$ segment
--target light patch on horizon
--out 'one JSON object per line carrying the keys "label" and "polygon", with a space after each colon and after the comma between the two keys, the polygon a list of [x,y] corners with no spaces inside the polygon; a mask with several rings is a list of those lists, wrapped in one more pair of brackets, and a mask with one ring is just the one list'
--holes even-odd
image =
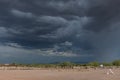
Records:
{"label": "light patch on horizon", "polygon": [[54,51],[54,48],[47,49],[41,50],[43,49],[25,49],[24,46],[22,46],[16,43],[7,43],[5,44],[0,44],[0,49],[1,53],[0,51],[1,55],[1,56],[6,57],[14,56],[15,57],[19,57],[25,54],[29,55],[34,54],[40,56],[55,56],[53,57],[57,56],[70,57],[77,57],[80,55],[75,54],[70,51],[65,52],[61,51],[62,52]]}

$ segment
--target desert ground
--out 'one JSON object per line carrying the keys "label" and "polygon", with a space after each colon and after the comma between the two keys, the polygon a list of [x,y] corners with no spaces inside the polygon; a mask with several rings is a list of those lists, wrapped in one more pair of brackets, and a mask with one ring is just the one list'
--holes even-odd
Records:
{"label": "desert ground", "polygon": [[111,70],[115,73],[114,74],[110,74],[108,75],[107,73],[108,69],[83,69],[79,70],[69,69],[71,70],[67,69],[69,70],[65,69],[67,70],[61,69],[62,70],[53,69],[49,69],[33,70],[0,70],[0,80],[120,80],[120,68],[115,68],[117,69],[113,69]]}

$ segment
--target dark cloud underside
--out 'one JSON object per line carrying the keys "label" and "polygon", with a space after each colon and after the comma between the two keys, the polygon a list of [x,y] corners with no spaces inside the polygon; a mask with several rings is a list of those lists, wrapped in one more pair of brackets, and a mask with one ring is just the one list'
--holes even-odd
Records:
{"label": "dark cloud underside", "polygon": [[[18,62],[22,62],[23,58],[27,61],[25,62],[47,62],[66,61],[66,60],[79,62],[94,61],[109,61],[113,60],[118,59],[120,58],[120,53],[119,55],[120,49],[119,47],[120,43],[120,26],[119,28],[120,22],[120,1],[118,0],[0,0],[0,50],[1,48],[0,54],[2,58],[0,62],[14,61],[14,58]],[[49,56],[50,60],[47,60]],[[6,51],[2,50],[4,49],[8,51]],[[16,56],[19,54],[21,56]]]}

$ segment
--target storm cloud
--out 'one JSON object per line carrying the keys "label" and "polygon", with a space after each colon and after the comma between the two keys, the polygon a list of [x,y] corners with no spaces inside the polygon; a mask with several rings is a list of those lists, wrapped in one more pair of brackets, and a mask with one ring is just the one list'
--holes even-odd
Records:
{"label": "storm cloud", "polygon": [[101,61],[110,61],[115,60],[120,58],[120,46],[119,48],[120,42],[120,35],[119,37],[120,31],[120,1],[118,0],[64,0],[0,0],[0,52],[1,58],[2,56],[1,62],[12,62],[15,60],[18,62],[25,62],[21,60],[26,60],[26,64],[28,61],[29,63],[36,62],[36,63],[43,62],[48,62],[67,61],[65,60],[76,62],[80,62]]}

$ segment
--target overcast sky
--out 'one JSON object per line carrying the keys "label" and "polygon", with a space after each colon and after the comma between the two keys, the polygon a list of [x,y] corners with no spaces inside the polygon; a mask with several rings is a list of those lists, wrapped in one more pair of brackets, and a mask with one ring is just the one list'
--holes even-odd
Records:
{"label": "overcast sky", "polygon": [[20,63],[48,63],[66,61],[80,62],[101,61],[110,61],[118,59],[120,59],[120,0],[0,0],[0,63],[9,63],[13,62]]}

